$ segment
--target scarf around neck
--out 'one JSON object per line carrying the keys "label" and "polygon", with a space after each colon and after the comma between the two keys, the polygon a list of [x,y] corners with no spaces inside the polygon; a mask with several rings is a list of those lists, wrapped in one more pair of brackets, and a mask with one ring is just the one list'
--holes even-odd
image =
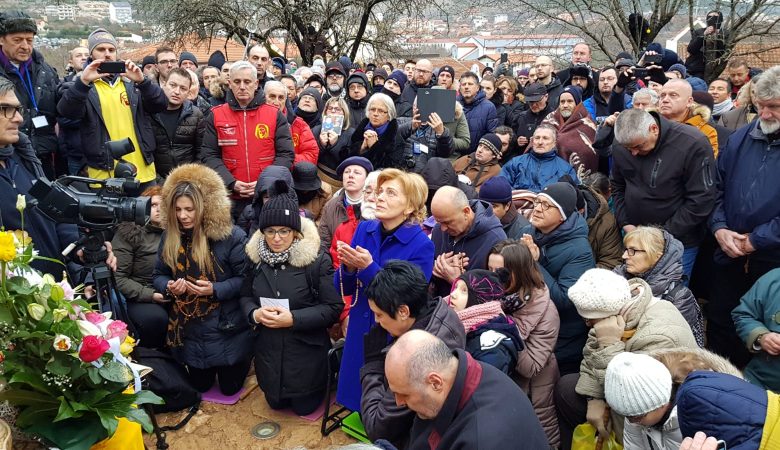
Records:
{"label": "scarf around neck", "polygon": [[389,121],[379,127],[376,127],[372,126],[370,122],[368,122],[365,128],[365,130],[372,130],[376,132],[379,136],[382,136],[383,134],[387,129],[389,127],[390,121]]}
{"label": "scarf around neck", "polygon": [[259,253],[260,259],[270,265],[274,266],[287,263],[288,262],[292,251],[300,240],[296,238],[287,250],[277,253],[273,252],[267,245],[265,239],[260,239]]}
{"label": "scarf around neck", "polygon": [[728,99],[720,103],[717,103],[713,105],[712,115],[719,116],[724,113],[729,111],[734,108],[733,102],[731,98],[726,98]]}

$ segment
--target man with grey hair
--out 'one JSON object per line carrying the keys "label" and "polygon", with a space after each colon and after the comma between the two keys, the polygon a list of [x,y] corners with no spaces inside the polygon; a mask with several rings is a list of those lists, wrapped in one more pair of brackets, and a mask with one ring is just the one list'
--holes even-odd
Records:
{"label": "man with grey hair", "polygon": [[684,274],[690,276],[699,246],[704,237],[706,221],[713,208],[715,199],[714,176],[714,165],[712,150],[706,137],[693,127],[667,120],[655,112],[649,112],[638,109],[630,109],[620,113],[615,124],[615,141],[613,145],[613,164],[611,177],[612,195],[615,202],[617,223],[626,232],[632,231],[636,226],[658,224],[683,243],[684,249],[682,261]]}
{"label": "man with grey hair", "polygon": [[646,88],[642,88],[634,93],[632,97],[632,104],[634,109],[638,109],[645,110],[649,108],[657,108],[659,99],[658,93],[652,89]]}
{"label": "man with grey hair", "polygon": [[415,411],[416,415],[410,434],[409,449],[424,449],[435,448],[450,449],[505,448],[521,435],[524,449],[549,449],[546,437],[527,397],[513,381],[495,368],[476,360],[462,349],[450,350],[446,344],[436,336],[421,330],[411,330],[399,337],[388,352],[385,363],[385,373],[389,388],[394,394],[397,404]]}
{"label": "man with grey hair", "polygon": [[[718,243],[711,279],[711,295],[704,313],[708,321],[707,338],[710,348],[720,354],[729,357],[737,367],[744,367],[750,357],[746,347],[738,337],[730,313],[750,287],[765,273],[780,266],[780,181],[777,176],[780,171],[780,66],[774,66],[763,73],[756,83],[753,100],[758,114],[758,120],[735,131],[720,154],[717,162],[718,178],[716,206],[710,220],[710,227]],[[758,333],[748,345],[763,356]]]}
{"label": "man with grey hair", "polygon": [[256,182],[259,176],[268,165],[291,167],[294,159],[294,153],[290,127],[282,111],[278,108],[265,102],[262,90],[258,89],[257,67],[246,61],[239,61],[231,66],[229,85],[225,103],[214,107],[204,119],[206,124],[200,158],[203,163],[217,171],[223,179],[228,189],[232,191],[233,207],[232,213],[235,220],[254,196]]}

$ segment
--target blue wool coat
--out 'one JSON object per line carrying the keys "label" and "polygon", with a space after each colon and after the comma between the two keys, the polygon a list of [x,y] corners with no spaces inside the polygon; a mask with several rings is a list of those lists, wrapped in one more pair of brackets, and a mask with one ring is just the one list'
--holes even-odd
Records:
{"label": "blue wool coat", "polygon": [[496,113],[496,109],[492,102],[486,96],[484,90],[480,89],[474,99],[471,103],[466,103],[459,95],[459,100],[462,105],[468,124],[471,141],[467,155],[477,150],[481,137],[488,133],[492,133],[499,124]]}
{"label": "blue wool coat", "polygon": [[363,337],[375,322],[374,317],[364,293],[366,288],[388,260],[398,259],[412,262],[420,267],[429,281],[432,274],[434,246],[418,224],[404,224],[392,235],[383,240],[381,235],[382,225],[378,220],[360,222],[353,236],[351,246],[355,248],[359,246],[369,251],[373,258],[372,264],[368,268],[350,274],[341,267],[334,275],[334,284],[337,291],[343,296],[352,296],[353,303],[349,315],[349,322],[339,376],[339,383],[337,393],[337,402],[353,411],[360,411],[361,390],[360,369],[364,363]]}

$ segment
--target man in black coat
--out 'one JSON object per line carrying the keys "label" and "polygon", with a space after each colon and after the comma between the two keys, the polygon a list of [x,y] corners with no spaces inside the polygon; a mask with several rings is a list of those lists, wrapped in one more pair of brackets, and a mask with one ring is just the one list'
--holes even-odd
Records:
{"label": "man in black coat", "polygon": [[152,123],[156,139],[155,166],[157,173],[161,178],[165,178],[172,169],[181,164],[195,161],[203,141],[205,126],[203,119],[203,114],[186,96],[190,89],[192,80],[185,69],[177,68],[171,70],[166,81],[162,86],[168,100],[168,106],[165,111],[152,115]]}
{"label": "man in black coat", "polygon": [[549,449],[549,444],[528,398],[511,379],[493,367],[477,361],[462,349],[450,350],[442,340],[422,330],[411,330],[401,336],[387,353],[385,371],[389,388],[393,391],[398,405],[405,406],[417,413],[410,434],[409,450],[440,448],[445,449],[518,448],[517,439],[522,438],[522,449]]}
{"label": "man in black coat", "polygon": [[513,129],[517,136],[517,143],[520,154],[524,153],[535,130],[548,114],[554,110],[551,104],[548,102],[549,96],[545,87],[539,83],[531,83],[524,88],[523,92],[526,102],[530,106],[518,116],[517,120],[513,125]]}
{"label": "man in black coat", "polygon": [[[24,107],[23,120],[20,131],[28,136],[48,178],[53,179],[55,175],[54,158],[58,150],[58,140],[55,132],[57,97],[59,77],[55,69],[46,63],[41,53],[33,49],[33,40],[38,31],[35,22],[23,12],[14,11],[0,13],[0,76],[9,80],[14,84],[16,96]],[[61,172],[65,172],[64,163]]]}
{"label": "man in black coat", "polygon": [[694,127],[666,120],[656,113],[635,109],[622,111],[615,124],[615,141],[613,145],[613,162],[611,182],[618,225],[627,233],[639,225],[659,224],[681,242],[685,248],[682,260],[684,274],[690,276],[699,246],[706,231],[706,220],[714,208],[716,192],[714,185],[714,164],[711,147],[706,137]]}

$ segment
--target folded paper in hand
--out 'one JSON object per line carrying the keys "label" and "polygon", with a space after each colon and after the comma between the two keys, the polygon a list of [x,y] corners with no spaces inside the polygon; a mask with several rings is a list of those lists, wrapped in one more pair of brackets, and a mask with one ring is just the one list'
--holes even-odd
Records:
{"label": "folded paper in hand", "polygon": [[279,307],[288,310],[290,309],[289,304],[289,299],[285,298],[272,298],[260,297],[260,301],[261,307]]}

